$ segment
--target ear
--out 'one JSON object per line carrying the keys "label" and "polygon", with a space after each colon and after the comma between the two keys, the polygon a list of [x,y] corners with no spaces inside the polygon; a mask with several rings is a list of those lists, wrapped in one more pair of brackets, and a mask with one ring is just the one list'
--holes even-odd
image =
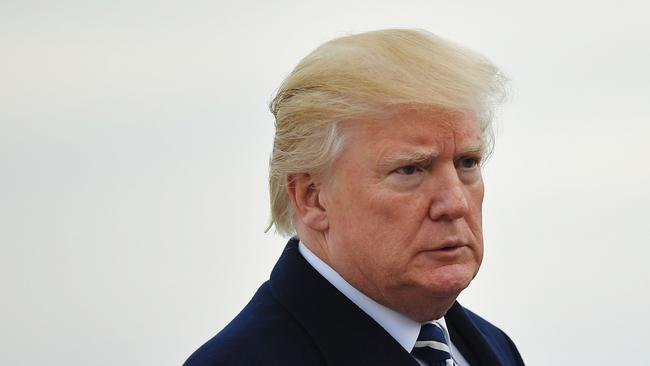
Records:
{"label": "ear", "polygon": [[329,228],[329,224],[325,208],[321,203],[320,195],[321,193],[321,182],[318,175],[305,173],[301,173],[285,177],[285,183],[286,189],[293,206],[296,216],[296,220],[301,222],[311,229],[321,232],[325,231]]}

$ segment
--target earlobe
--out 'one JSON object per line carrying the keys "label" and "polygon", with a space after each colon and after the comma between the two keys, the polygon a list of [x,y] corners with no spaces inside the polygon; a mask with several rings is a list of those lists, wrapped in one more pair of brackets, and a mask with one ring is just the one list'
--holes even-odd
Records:
{"label": "earlobe", "polygon": [[313,230],[323,232],[329,228],[329,224],[325,207],[322,203],[322,196],[321,183],[317,175],[305,173],[301,173],[286,177],[285,184],[287,192],[291,200],[296,216],[296,220]]}

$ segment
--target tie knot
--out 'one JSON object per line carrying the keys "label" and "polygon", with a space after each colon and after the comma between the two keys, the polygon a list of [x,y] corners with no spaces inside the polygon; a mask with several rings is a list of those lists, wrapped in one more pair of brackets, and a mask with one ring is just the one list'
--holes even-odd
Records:
{"label": "tie knot", "polygon": [[422,325],[418,338],[412,352],[414,356],[429,366],[437,366],[454,365],[453,361],[451,360],[450,349],[445,336],[445,332],[442,327],[438,322],[427,322]]}
{"label": "tie knot", "polygon": [[418,341],[438,341],[436,342],[446,343],[445,333],[441,325],[437,322],[427,322],[422,325],[418,338]]}

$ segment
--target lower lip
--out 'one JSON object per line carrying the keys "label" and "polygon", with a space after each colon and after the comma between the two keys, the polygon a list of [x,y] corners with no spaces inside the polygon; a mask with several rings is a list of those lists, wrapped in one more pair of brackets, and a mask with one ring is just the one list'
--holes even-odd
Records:
{"label": "lower lip", "polygon": [[462,254],[463,250],[467,248],[466,246],[458,246],[454,247],[449,247],[433,250],[429,250],[425,252],[428,253],[438,256],[445,257],[454,257],[459,255]]}

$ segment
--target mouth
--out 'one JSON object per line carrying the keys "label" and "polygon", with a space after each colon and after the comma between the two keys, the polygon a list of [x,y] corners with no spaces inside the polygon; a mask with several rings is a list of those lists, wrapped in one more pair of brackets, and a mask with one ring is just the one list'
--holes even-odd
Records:
{"label": "mouth", "polygon": [[444,250],[442,251],[456,249],[462,247],[469,246],[469,244],[463,241],[457,240],[450,240],[442,243],[436,248],[433,250]]}
{"label": "mouth", "polygon": [[425,249],[424,252],[435,253],[445,254],[447,253],[452,254],[457,252],[464,248],[470,247],[470,244],[462,241],[450,240],[451,241],[446,241],[429,249]]}
{"label": "mouth", "polygon": [[440,248],[435,251],[447,252],[451,252],[464,246],[465,245],[460,245],[456,246],[448,246]]}

